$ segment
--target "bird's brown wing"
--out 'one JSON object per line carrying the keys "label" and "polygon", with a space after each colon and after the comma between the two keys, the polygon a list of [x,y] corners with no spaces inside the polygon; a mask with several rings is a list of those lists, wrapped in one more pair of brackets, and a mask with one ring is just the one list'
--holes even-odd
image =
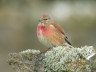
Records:
{"label": "bird's brown wing", "polygon": [[65,35],[63,28],[58,24],[56,23],[51,24],[56,27],[54,28],[58,28],[56,29],[58,30],[63,34]]}
{"label": "bird's brown wing", "polygon": [[70,45],[72,44],[68,41],[67,35],[65,38],[64,38],[66,42]]}
{"label": "bird's brown wing", "polygon": [[58,24],[54,23],[51,25],[55,26],[55,28],[61,32],[65,37],[64,38],[66,42],[70,45],[72,44],[68,41],[68,38],[65,34],[63,28]]}

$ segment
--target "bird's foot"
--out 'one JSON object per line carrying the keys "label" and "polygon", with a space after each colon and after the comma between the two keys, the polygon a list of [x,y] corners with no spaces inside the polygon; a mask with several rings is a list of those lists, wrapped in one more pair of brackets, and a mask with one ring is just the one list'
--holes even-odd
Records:
{"label": "bird's foot", "polygon": [[48,49],[40,53],[42,54],[43,53],[44,54],[49,50],[51,49],[49,47]]}

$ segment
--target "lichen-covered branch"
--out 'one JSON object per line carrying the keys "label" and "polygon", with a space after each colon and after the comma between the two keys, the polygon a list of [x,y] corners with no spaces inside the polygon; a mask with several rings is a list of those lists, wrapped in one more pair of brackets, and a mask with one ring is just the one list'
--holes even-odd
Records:
{"label": "lichen-covered branch", "polygon": [[93,47],[91,46],[86,46],[79,48],[72,48],[64,46],[57,46],[59,47],[55,47],[51,49],[52,50],[46,52],[45,54],[41,54],[39,50],[27,49],[29,50],[22,51],[18,53],[10,53],[8,57],[8,61],[9,65],[11,65],[13,69],[17,72],[93,72],[91,71],[95,72],[96,71],[96,67],[95,65],[96,61],[95,57],[96,57],[95,55],[92,59],[88,60],[87,61],[87,57],[94,53],[95,53],[95,51]]}

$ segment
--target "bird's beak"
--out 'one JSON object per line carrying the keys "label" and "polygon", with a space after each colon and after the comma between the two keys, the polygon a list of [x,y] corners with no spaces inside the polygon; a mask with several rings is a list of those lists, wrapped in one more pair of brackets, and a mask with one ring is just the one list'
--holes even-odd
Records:
{"label": "bird's beak", "polygon": [[42,22],[44,20],[41,18],[40,17],[39,22]]}
{"label": "bird's beak", "polygon": [[44,23],[42,17],[41,19],[40,17],[39,21],[44,27]]}

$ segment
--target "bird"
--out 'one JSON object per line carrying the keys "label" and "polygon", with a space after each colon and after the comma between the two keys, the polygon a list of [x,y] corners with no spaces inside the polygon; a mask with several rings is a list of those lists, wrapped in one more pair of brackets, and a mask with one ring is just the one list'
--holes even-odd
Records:
{"label": "bird", "polygon": [[49,49],[54,47],[66,45],[70,47],[72,47],[71,43],[69,42],[68,38],[65,33],[63,28],[52,18],[53,17],[47,14],[42,14],[39,20],[39,22],[37,28],[37,36],[38,38],[41,43],[48,47],[48,48],[44,53],[48,51]]}

